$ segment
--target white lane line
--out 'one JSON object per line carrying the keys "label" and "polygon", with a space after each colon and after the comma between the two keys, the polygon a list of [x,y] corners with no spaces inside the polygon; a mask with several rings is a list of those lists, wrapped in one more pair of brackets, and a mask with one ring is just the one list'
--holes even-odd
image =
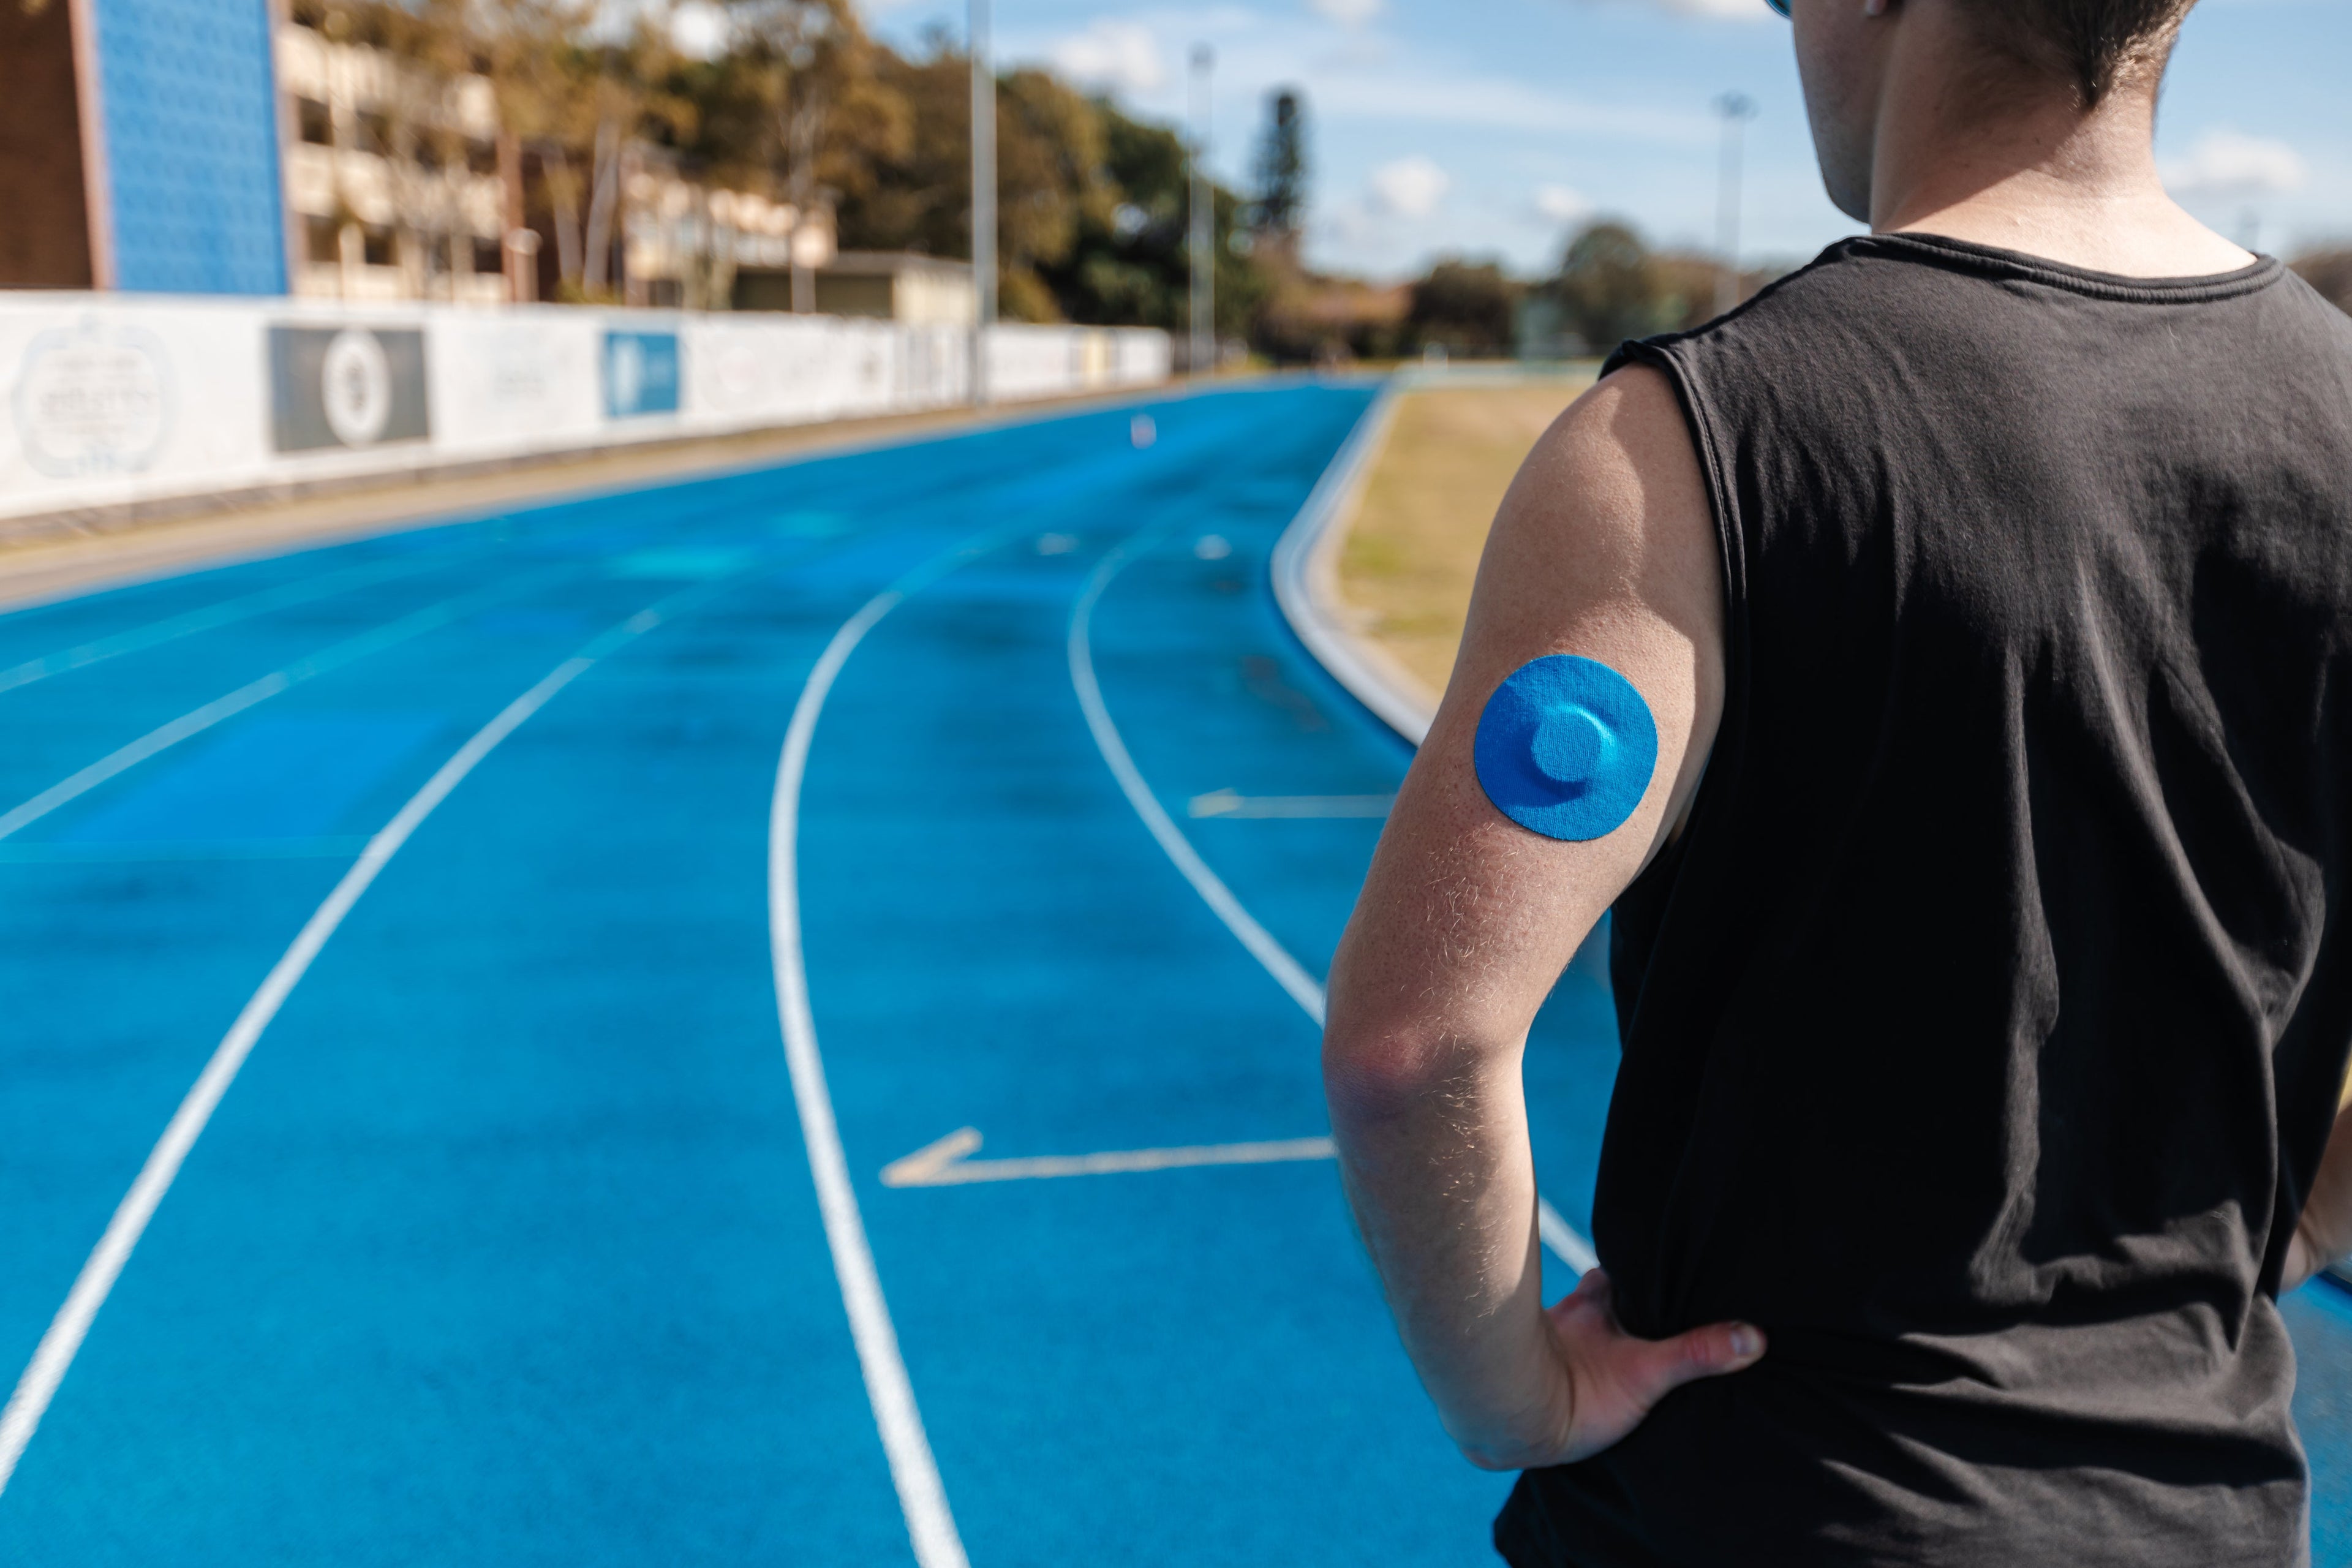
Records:
{"label": "white lane line", "polygon": [[827,1243],[868,1397],[919,1568],[968,1568],[968,1561],[922,1422],[855,1194],[827,1084],[809,999],[802,943],[796,857],[800,798],[814,730],[834,682],[860,641],[881,619],[921,585],[990,546],[980,541],[933,563],[870,600],[837,630],[814,665],[793,711],[782,747],[772,805],[769,885],[772,962],[785,1055]]}
{"label": "white lane line", "polygon": [[[1162,807],[1132,761],[1102,700],[1091,659],[1090,626],[1092,612],[1116,573],[1167,530],[1152,528],[1140,531],[1102,558],[1073,608],[1068,635],[1068,659],[1073,684],[1097,747],[1129,802],[1168,856],[1204,900],[1265,969],[1320,1027],[1325,1021],[1325,990],[1246,910],[1202,860]],[[1538,1229],[1544,1243],[1580,1274],[1598,1265],[1591,1246],[1538,1194]]]}
{"label": "white lane line", "polygon": [[1090,625],[1092,611],[1110,581],[1147,540],[1140,532],[1107,553],[1089,576],[1073,609],[1067,634],[1067,658],[1072,682],[1094,741],[1129,802],[1177,868],[1211,909],[1287,994],[1320,1026],[1324,1018],[1324,990],[1255,919],[1198,855],[1149,787],[1125,747],[1103,701],[1091,658]]}
{"label": "white lane line", "polygon": [[965,1127],[884,1167],[880,1180],[891,1187],[937,1186],[994,1182],[1142,1173],[1185,1168],[1331,1160],[1337,1154],[1329,1137],[1108,1152],[1069,1156],[1039,1156],[977,1161],[967,1158],[982,1145],[978,1130]]}
{"label": "white lane line", "polygon": [[1599,1266],[1599,1259],[1591,1244],[1567,1222],[1549,1203],[1538,1195],[1538,1230],[1543,1243],[1580,1276]]}
{"label": "white lane line", "polygon": [[301,838],[75,844],[15,843],[0,845],[0,865],[76,865],[172,863],[319,858],[352,859],[365,848],[366,836],[320,836]]}
{"label": "white lane line", "polygon": [[346,915],[422,822],[495,747],[561,690],[620,645],[661,623],[664,605],[636,614],[591,642],[515,700],[462,745],[369,841],[360,857],[314,912],[235,1020],[161,1136],[82,1268],[0,1414],[0,1492],[5,1489],[117,1278],[215,1108],[261,1036]]}
{"label": "white lane line", "polygon": [[520,593],[572,568],[567,567],[446,599],[333,645],[173,719],[81,769],[0,816],[1,841],[133,766],[294,686],[447,624],[483,605]]}
{"label": "white lane line", "polygon": [[1194,796],[1188,802],[1188,815],[1194,818],[1281,819],[1302,818],[1385,818],[1393,805],[1395,795],[1244,795],[1227,787]]}
{"label": "white lane line", "polygon": [[420,573],[449,563],[449,557],[368,563],[225,600],[0,669],[0,693],[11,689],[273,611],[320,599],[356,587]]}

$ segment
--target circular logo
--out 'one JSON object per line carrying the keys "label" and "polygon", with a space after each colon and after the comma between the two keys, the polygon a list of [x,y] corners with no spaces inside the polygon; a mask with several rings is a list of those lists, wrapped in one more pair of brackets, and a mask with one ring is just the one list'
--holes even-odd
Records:
{"label": "circular logo", "polygon": [[138,472],[152,465],[173,423],[169,363],[161,342],[146,331],[131,327],[104,328],[92,320],[74,329],[40,334],[27,346],[13,395],[16,421],[27,461],[39,472],[55,478]]}
{"label": "circular logo", "polygon": [[384,431],[392,412],[393,385],[391,371],[383,348],[373,333],[359,328],[346,328],[329,342],[321,364],[321,397],[326,421],[339,439],[352,447],[371,446]]}

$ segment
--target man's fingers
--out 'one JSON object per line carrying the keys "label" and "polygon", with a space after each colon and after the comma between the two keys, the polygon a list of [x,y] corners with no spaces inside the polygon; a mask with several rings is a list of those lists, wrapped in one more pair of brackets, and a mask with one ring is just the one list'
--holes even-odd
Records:
{"label": "man's fingers", "polygon": [[1645,1403],[1653,1402],[1675,1387],[1696,1379],[1744,1370],[1764,1355],[1767,1342],[1761,1331],[1749,1323],[1729,1322],[1710,1325],[1644,1346]]}

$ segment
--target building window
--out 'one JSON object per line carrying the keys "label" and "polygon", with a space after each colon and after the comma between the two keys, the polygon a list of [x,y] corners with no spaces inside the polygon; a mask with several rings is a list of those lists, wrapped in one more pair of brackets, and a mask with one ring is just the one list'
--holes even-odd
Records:
{"label": "building window", "polygon": [[440,149],[430,135],[419,135],[415,142],[414,158],[418,169],[429,173],[438,173],[443,165]]}
{"label": "building window", "polygon": [[341,265],[341,226],[331,216],[308,216],[304,217],[305,253],[308,260],[314,264]]}
{"label": "building window", "polygon": [[477,276],[503,274],[504,269],[503,248],[500,239],[475,237],[472,241],[472,270]]}
{"label": "building window", "polygon": [[390,267],[395,265],[394,237],[392,229],[385,226],[369,224],[362,226],[362,258],[364,264],[373,267]]}
{"label": "building window", "polygon": [[494,142],[485,139],[469,139],[466,145],[466,161],[468,171],[476,175],[491,175],[499,173],[498,149]]}
{"label": "building window", "polygon": [[331,147],[333,142],[331,111],[326,103],[308,98],[298,98],[296,102],[299,138],[304,143]]}
{"label": "building window", "polygon": [[379,111],[363,110],[355,114],[359,134],[358,144],[362,150],[387,155],[392,148],[392,129],[388,118]]}

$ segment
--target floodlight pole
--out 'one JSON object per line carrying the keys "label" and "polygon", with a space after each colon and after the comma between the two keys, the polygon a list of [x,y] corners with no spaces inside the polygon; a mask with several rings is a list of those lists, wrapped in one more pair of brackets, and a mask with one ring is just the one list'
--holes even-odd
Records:
{"label": "floodlight pole", "polygon": [[977,406],[988,403],[987,343],[997,317],[997,186],[995,148],[995,85],[989,50],[989,0],[968,0],[968,46],[971,64],[971,246],[975,310],[970,347],[971,402]]}
{"label": "floodlight pole", "polygon": [[1192,117],[1194,124],[1190,202],[1189,374],[1196,377],[1213,370],[1215,354],[1213,279],[1213,194],[1207,163],[1210,149],[1211,79],[1214,55],[1208,44],[1195,44],[1191,53]]}
{"label": "floodlight pole", "polygon": [[1717,98],[1714,107],[1723,121],[1718,191],[1718,247],[1720,261],[1715,305],[1717,315],[1728,310],[1739,302],[1738,246],[1741,195],[1743,126],[1759,112],[1755,101],[1741,93],[1730,92]]}

